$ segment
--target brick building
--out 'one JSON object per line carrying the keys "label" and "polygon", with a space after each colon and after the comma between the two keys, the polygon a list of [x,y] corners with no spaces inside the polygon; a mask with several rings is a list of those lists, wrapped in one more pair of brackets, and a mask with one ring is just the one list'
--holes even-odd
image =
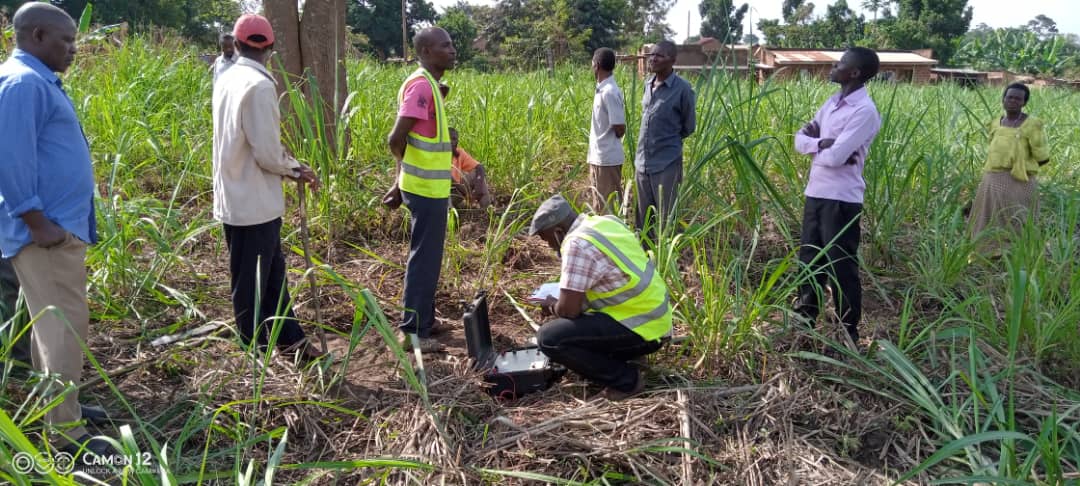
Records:
{"label": "brick building", "polygon": [[[832,66],[839,61],[843,54],[844,50],[817,50],[757,47],[754,52],[758,74],[760,78],[774,77],[781,79],[812,78],[827,79]],[[930,50],[906,51],[877,50],[880,61],[879,78],[900,82],[928,83],[931,79],[931,70],[938,62],[932,58]]]}

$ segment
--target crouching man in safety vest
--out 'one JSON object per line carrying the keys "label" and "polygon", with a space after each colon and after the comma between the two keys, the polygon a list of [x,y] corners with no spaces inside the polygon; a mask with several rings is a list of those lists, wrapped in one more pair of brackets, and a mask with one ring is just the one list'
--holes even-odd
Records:
{"label": "crouching man in safety vest", "polygon": [[559,299],[550,298],[542,304],[543,313],[556,317],[539,328],[538,343],[541,351],[553,361],[605,387],[604,394],[609,400],[621,400],[641,393],[645,386],[643,372],[627,361],[658,351],[672,330],[672,314],[666,285],[642,249],[639,239],[622,221],[613,216],[578,215],[560,194],[543,202],[533,219],[529,234],[539,236],[562,256]]}

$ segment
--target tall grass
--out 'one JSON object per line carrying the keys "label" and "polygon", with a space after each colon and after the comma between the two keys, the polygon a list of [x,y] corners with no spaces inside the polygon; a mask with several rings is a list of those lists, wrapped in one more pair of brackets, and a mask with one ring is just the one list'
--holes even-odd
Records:
{"label": "tall grass", "polygon": [[[866,165],[867,192],[861,263],[868,287],[892,303],[868,317],[868,333],[879,340],[875,353],[846,352],[844,361],[814,354],[801,355],[834,366],[834,380],[893,399],[916,418],[929,452],[908,475],[968,482],[1059,482],[1078,470],[1076,375],[1080,372],[1080,342],[1075,337],[1080,319],[1077,227],[1080,220],[1075,154],[1080,140],[1080,93],[1036,89],[1028,110],[1046,120],[1054,159],[1041,176],[1042,210],[1033,224],[1012,239],[1011,250],[999,261],[974,258],[962,211],[976,187],[985,150],[984,123],[1000,114],[998,89],[874,84],[868,87],[885,121]],[[66,81],[90,140],[98,177],[101,242],[89,252],[91,306],[97,329],[117,331],[143,349],[152,338],[222,314],[212,309],[228,305],[215,276],[202,274],[206,258],[223,258],[220,229],[210,218],[210,82],[204,66],[180,44],[160,46],[135,36],[122,48],[85,54]],[[698,130],[686,143],[686,183],[675,204],[676,223],[662,226],[647,247],[671,290],[677,323],[694,344],[684,351],[701,374],[717,358],[754,362],[771,349],[771,331],[783,326],[794,290],[811,276],[794,256],[809,160],[793,152],[792,137],[835,88],[815,81],[754,83],[715,72],[688,76],[698,93]],[[586,66],[561,66],[553,77],[542,73],[482,74],[466,70],[449,72],[448,112],[465,148],[485,165],[500,207],[487,215],[488,232],[479,246],[452,233],[443,273],[460,299],[503,283],[512,271],[503,264],[538,202],[557,190],[576,198],[584,194],[585,148],[593,82]],[[394,163],[384,143],[395,116],[397,88],[411,68],[354,60],[347,63],[350,92],[335,129],[333,147],[321,142],[327,129],[308,100],[290,90],[282,100],[296,115],[285,143],[294,154],[317,169],[326,187],[312,206],[315,272],[320,282],[336,288],[355,309],[352,321],[329,329],[348,343],[345,366],[312,370],[311,386],[322,393],[345,380],[343,370],[370,330],[381,336],[436,428],[442,427],[421,381],[398,346],[375,296],[340,274],[328,253],[347,246],[394,266],[379,242],[400,239],[402,222],[379,206],[379,197],[393,179]],[[141,416],[112,383],[109,389],[135,418],[118,441],[126,451],[150,451],[159,467],[150,474],[117,471],[132,484],[275,481],[286,471],[303,480],[366,467],[385,480],[388,470],[432,471],[434,466],[417,459],[323,457],[303,463],[282,462],[290,436],[287,427],[260,424],[260,413],[277,406],[311,407],[355,421],[367,418],[328,399],[264,396],[256,386],[238,396],[211,385],[159,416]],[[0,434],[0,473],[7,482],[27,483],[8,468],[15,451],[34,451],[45,391],[35,387],[25,394],[1,393]],[[627,67],[616,70],[628,107],[627,153],[634,153],[642,86]],[[557,482],[541,473],[477,470],[476,476]],[[479,261],[478,279],[469,282],[456,270]],[[251,361],[255,383],[266,377],[267,363]],[[286,245],[298,249],[296,230],[287,217]],[[69,478],[47,476],[42,481],[65,485]],[[454,438],[440,428],[439,435],[449,448]]]}

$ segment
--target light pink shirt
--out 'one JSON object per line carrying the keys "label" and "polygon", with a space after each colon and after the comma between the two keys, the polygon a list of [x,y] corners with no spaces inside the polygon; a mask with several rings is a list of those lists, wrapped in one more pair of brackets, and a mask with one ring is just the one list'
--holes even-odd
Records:
{"label": "light pink shirt", "polygon": [[[820,128],[820,138],[809,137],[800,130],[795,135],[795,149],[802,154],[814,154],[805,196],[861,204],[864,198],[865,184],[862,174],[869,148],[881,125],[880,115],[864,86],[844,97],[839,93],[833,96],[819,109],[814,118]],[[828,138],[835,140],[832,146],[824,150],[818,148],[819,140]],[[845,164],[853,153],[856,159],[854,164]]]}

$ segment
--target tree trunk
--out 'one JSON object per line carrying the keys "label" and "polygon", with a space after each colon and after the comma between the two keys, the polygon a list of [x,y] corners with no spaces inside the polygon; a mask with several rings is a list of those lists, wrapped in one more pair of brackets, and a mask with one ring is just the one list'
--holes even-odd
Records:
{"label": "tree trunk", "polygon": [[[300,24],[298,6],[296,0],[265,0],[263,4],[265,13],[274,30],[276,55],[270,61],[270,69],[278,80],[279,90],[284,91],[288,82],[296,82],[303,69],[303,63],[300,45]],[[294,79],[284,79],[281,74],[281,68]]]}
{"label": "tree trunk", "polygon": [[[345,50],[346,8],[344,0],[307,0],[300,25],[300,44],[304,69],[310,71],[317,83],[317,88],[323,104],[322,108],[327,133],[332,144],[338,117],[348,92],[346,79],[345,60]],[[314,92],[310,86],[305,86],[305,92],[311,101]]]}
{"label": "tree trunk", "polygon": [[[279,83],[279,91],[283,93],[289,84],[300,87],[314,110],[315,107],[314,91],[308,82],[308,76],[316,85],[323,105],[315,113],[321,112],[325,128],[326,141],[333,147],[337,116],[343,106],[347,91],[345,65],[345,28],[346,7],[344,0],[305,0],[301,19],[297,0],[264,0],[265,13],[272,25],[276,34],[275,48],[277,55],[271,62],[272,69]],[[280,72],[282,66],[287,74],[285,79]],[[283,112],[290,112],[289,107],[284,105]]]}

